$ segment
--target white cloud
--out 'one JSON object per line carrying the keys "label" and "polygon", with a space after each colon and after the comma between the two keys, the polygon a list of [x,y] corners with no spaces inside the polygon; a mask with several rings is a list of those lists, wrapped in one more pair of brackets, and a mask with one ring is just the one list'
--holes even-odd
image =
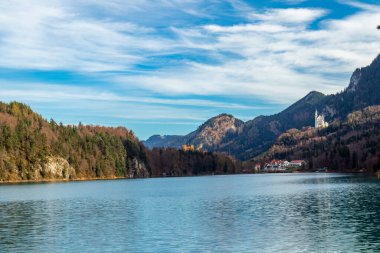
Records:
{"label": "white cloud", "polygon": [[243,35],[242,33],[249,32],[257,32],[272,33],[276,33],[285,31],[291,29],[288,27],[284,26],[280,24],[244,24],[242,25],[236,25],[225,27],[217,25],[208,25],[204,26],[204,29],[209,32],[218,33],[237,33]]}
{"label": "white cloud", "polygon": [[[343,88],[348,82],[349,73],[356,67],[367,65],[379,51],[380,33],[374,29],[380,17],[378,8],[356,2],[347,3],[361,9],[356,13],[339,20],[323,20],[317,30],[310,29],[309,25],[316,20],[324,17],[328,11],[314,8],[295,8],[254,10],[241,1],[233,0],[228,1],[240,15],[246,17],[245,22],[222,26],[211,22],[206,25],[193,25],[181,26],[174,22],[165,28],[169,35],[148,24],[143,25],[137,21],[136,15],[148,20],[157,18],[170,20],[172,14],[199,17],[209,17],[217,14],[202,7],[202,1],[194,0],[127,1],[117,0],[105,1],[95,0],[87,1],[83,0],[77,1],[42,0],[36,1],[7,0],[0,3],[0,56],[0,67],[20,69],[65,70],[101,76],[110,83],[128,90],[137,89],[174,95],[214,95],[227,96],[232,95],[257,97],[277,103],[291,103],[311,90],[317,90],[327,93],[333,93]],[[159,68],[153,71],[142,71],[134,75],[122,74],[128,71],[135,71],[135,64],[149,64],[152,58],[164,57],[173,54],[183,55],[185,59],[177,60],[164,59],[159,62]],[[185,58],[190,53],[200,58],[212,59],[210,61],[192,60]],[[135,18],[136,22],[124,19],[124,16]],[[164,102],[173,105],[177,103],[172,100]],[[222,105],[215,103],[209,106],[217,107]],[[112,72],[103,75],[103,71]]]}
{"label": "white cloud", "polygon": [[[268,109],[268,107],[262,106],[249,106],[242,104],[234,103],[220,102],[204,99],[189,99],[161,98],[137,95],[129,96],[108,91],[103,88],[80,87],[59,85],[55,84],[23,83],[25,84],[19,83],[16,84],[0,80],[0,99],[4,101],[11,101],[16,97],[19,101],[30,102],[35,102],[42,101],[46,103],[55,103],[76,105],[84,102],[89,104],[94,103],[99,103],[118,104],[123,103],[131,105],[134,108],[146,105],[153,106],[162,106],[167,107],[171,106],[190,107],[194,108],[205,107],[226,109],[227,108],[231,109],[248,110]],[[135,118],[129,114],[128,116],[123,116],[120,118]],[[146,117],[146,114],[140,114],[137,118]],[[159,118],[165,118],[165,113],[161,113]]]}
{"label": "white cloud", "polygon": [[[175,95],[184,94],[197,94],[201,95],[214,94],[222,95],[227,94],[244,96],[259,97],[277,103],[292,103],[313,89],[330,94],[341,90],[348,84],[349,76],[355,68],[368,65],[379,52],[380,33],[371,25],[364,24],[375,24],[380,18],[380,12],[366,9],[340,20],[325,20],[321,25],[320,29],[314,30],[307,27],[308,23],[326,13],[324,10],[288,9],[284,10],[268,11],[261,16],[261,21],[252,23],[228,26],[210,25],[188,29],[173,29],[189,48],[206,50],[217,60],[219,56],[222,62],[216,65],[201,63],[188,62],[179,69],[172,69],[164,70],[147,75],[124,77],[116,77],[116,82],[122,83],[126,86],[134,85],[155,92]],[[281,23],[279,17],[286,13],[293,13],[294,18]],[[223,55],[233,55],[238,57],[224,58]]]}
{"label": "white cloud", "polygon": [[251,19],[261,21],[278,24],[306,24],[319,18],[326,14],[326,10],[319,9],[297,8],[287,8],[285,9],[270,9],[266,10],[262,13],[252,13],[250,16]]}
{"label": "white cloud", "polygon": [[0,66],[9,68],[40,69],[55,69],[77,71],[117,71],[124,70],[137,63],[145,60],[144,56],[150,52],[161,52],[170,48],[171,41],[162,37],[157,39],[154,34],[154,29],[140,26],[129,22],[122,22],[86,17],[74,12],[70,12],[70,7],[59,1],[26,2],[13,0],[0,3],[1,12],[0,17],[0,34],[2,34],[0,50],[1,55]]}
{"label": "white cloud", "polygon": [[362,2],[357,1],[343,0],[339,0],[337,1],[343,4],[349,5],[353,7],[365,10],[371,12],[379,12],[380,10],[380,6],[375,5],[371,4],[367,4]]}

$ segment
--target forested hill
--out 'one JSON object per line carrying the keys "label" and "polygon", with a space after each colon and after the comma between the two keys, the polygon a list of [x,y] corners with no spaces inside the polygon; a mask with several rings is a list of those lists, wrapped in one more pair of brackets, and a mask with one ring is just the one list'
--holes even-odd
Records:
{"label": "forested hill", "polygon": [[[131,178],[170,175],[191,175],[217,173],[234,173],[240,171],[238,166],[231,158],[218,154],[193,152],[185,153],[179,150],[161,149],[152,151],[144,147],[130,130],[122,127],[113,128],[109,127],[79,125],[75,126],[67,126],[57,123],[53,120],[47,121],[31,110],[31,108],[21,103],[13,102],[9,104],[0,103],[0,181],[22,181],[59,180],[127,177]],[[196,160],[196,164],[189,161]]]}
{"label": "forested hill", "polygon": [[[136,158],[144,165],[144,153],[142,146],[132,132],[124,128],[112,128],[93,126],[65,126],[52,120],[48,122],[39,115],[35,113],[27,106],[16,102],[8,104],[0,103],[0,179],[5,181],[16,180],[38,180],[56,178],[99,178],[126,177],[132,170],[127,166]],[[138,173],[149,173],[147,166]],[[129,150],[134,152],[127,152]]]}
{"label": "forested hill", "polygon": [[299,159],[307,159],[309,169],[316,169],[325,167],[330,169],[342,171],[363,171],[374,172],[380,170],[380,106],[372,106],[350,113],[344,121],[336,120],[327,128],[321,129],[309,128],[301,130],[292,129],[281,135],[265,155],[257,160],[286,159],[290,160]]}

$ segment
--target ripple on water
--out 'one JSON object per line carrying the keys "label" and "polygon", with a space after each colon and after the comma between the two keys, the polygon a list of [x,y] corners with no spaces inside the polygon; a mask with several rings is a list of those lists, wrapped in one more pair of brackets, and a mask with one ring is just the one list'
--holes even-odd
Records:
{"label": "ripple on water", "polygon": [[321,174],[219,176],[209,177],[108,181],[55,184],[23,185],[0,186],[0,252],[7,252],[263,252],[364,252],[380,250],[378,236],[380,232],[380,185],[378,181],[366,178],[340,174]]}

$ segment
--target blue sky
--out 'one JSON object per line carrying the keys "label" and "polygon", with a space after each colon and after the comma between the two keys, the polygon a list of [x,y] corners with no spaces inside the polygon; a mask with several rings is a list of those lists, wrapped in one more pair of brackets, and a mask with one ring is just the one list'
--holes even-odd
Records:
{"label": "blue sky", "polygon": [[368,65],[380,51],[380,32],[375,30],[380,21],[380,5],[377,0],[356,1],[308,0],[258,0],[254,1],[232,0],[132,0],[28,0],[5,0],[0,2],[0,100],[7,102],[16,100],[28,104],[47,119],[53,118],[66,124],[82,123],[115,126],[125,126],[131,129],[143,140],[154,134],[185,134],[193,130],[205,120],[221,113],[230,113],[243,120],[278,112],[313,90],[317,90],[329,94],[342,90],[348,84],[351,73],[357,67]]}

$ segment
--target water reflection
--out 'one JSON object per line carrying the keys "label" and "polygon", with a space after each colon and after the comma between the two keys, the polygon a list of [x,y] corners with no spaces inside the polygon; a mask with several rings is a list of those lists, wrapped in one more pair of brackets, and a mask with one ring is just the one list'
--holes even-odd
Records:
{"label": "water reflection", "polygon": [[0,186],[0,251],[5,252],[202,252],[206,251],[215,252],[364,252],[380,250],[378,239],[380,232],[380,182],[371,179],[349,175],[327,174],[303,174],[299,175],[266,175],[139,180],[133,181],[128,180],[111,182],[89,182],[25,186]]}

